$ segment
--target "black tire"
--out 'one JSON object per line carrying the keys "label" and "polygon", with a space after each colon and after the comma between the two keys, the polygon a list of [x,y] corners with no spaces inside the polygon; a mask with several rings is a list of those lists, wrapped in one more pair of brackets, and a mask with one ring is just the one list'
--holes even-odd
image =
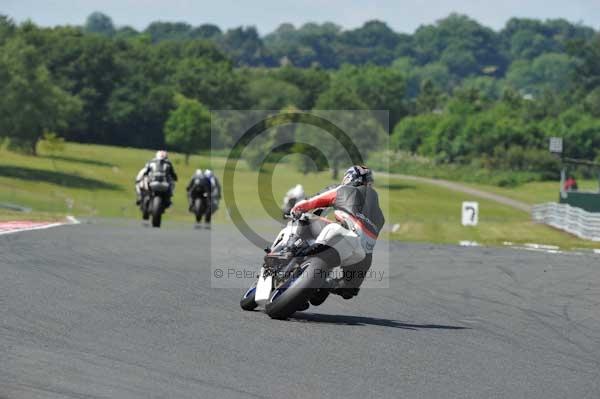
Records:
{"label": "black tire", "polygon": [[161,226],[161,219],[163,211],[162,200],[161,196],[157,196],[153,198],[152,203],[152,226],[158,228]]}
{"label": "black tire", "polygon": [[272,319],[286,319],[295,312],[305,307],[309,300],[318,289],[322,288],[325,284],[325,279],[327,275],[328,265],[323,259],[316,257],[312,257],[303,262],[300,268],[302,271],[301,275],[296,277],[292,276],[281,286],[272,293],[271,297],[265,307],[266,312]]}
{"label": "black tire", "polygon": [[240,301],[240,305],[243,310],[247,311],[251,311],[255,309],[258,305],[255,301],[255,297],[256,283],[251,287],[249,288],[241,299]]}
{"label": "black tire", "polygon": [[311,305],[316,306],[318,306],[325,302],[329,295],[329,290],[325,288],[323,288],[316,290],[316,291],[311,297],[309,301]]}
{"label": "black tire", "polygon": [[149,207],[150,203],[150,199],[146,196],[144,196],[142,200],[141,206],[142,210],[142,216],[143,220],[148,220],[150,216]]}
{"label": "black tire", "polygon": [[202,201],[200,198],[196,198],[194,201],[193,208],[195,216],[196,222],[199,223],[201,222],[202,218]]}

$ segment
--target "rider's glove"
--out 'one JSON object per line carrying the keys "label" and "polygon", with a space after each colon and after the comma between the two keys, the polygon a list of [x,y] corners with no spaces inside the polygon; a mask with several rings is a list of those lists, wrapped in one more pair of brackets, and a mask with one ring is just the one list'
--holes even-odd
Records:
{"label": "rider's glove", "polygon": [[291,216],[296,219],[300,217],[305,210],[304,210],[302,205],[308,201],[306,201],[304,200],[299,202],[291,209],[290,214]]}

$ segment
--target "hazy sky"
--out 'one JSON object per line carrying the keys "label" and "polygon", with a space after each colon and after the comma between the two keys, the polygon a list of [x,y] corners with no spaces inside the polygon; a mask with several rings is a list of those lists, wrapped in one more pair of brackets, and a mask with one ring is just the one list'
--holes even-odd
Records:
{"label": "hazy sky", "polygon": [[100,11],[110,15],[117,26],[129,25],[142,30],[149,22],[157,20],[170,21],[184,21],[194,25],[209,22],[227,28],[243,25],[255,25],[262,35],[273,30],[282,22],[291,22],[297,25],[307,22],[332,21],[346,28],[357,27],[367,20],[378,19],[385,21],[395,30],[410,33],[422,24],[431,23],[453,12],[464,13],[495,29],[500,29],[511,16],[541,18],[565,18],[573,22],[580,22],[598,29],[600,25],[600,0],[380,0],[331,0],[327,1],[311,0],[150,0],[0,0],[0,14],[7,14],[19,22],[30,19],[39,25],[82,24],[91,12]]}

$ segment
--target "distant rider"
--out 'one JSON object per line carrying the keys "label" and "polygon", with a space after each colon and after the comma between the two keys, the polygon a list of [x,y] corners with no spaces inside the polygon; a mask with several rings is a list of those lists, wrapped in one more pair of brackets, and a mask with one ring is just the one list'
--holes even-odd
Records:
{"label": "distant rider", "polygon": [[350,230],[344,238],[356,241],[355,246],[364,255],[362,259],[348,266],[344,266],[344,273],[351,278],[338,280],[336,287],[332,292],[339,295],[346,299],[356,296],[370,266],[372,261],[372,253],[379,234],[385,222],[384,216],[379,205],[378,194],[372,187],[373,175],[369,168],[360,165],[356,165],[349,168],[344,175],[342,184],[306,200],[301,201],[292,208],[291,215],[298,216],[302,213],[318,208],[334,207],[336,220],[345,228]]}
{"label": "distant rider", "polygon": [[302,185],[298,184],[291,188],[286,194],[283,199],[283,208],[282,210],[284,217],[288,215],[295,204],[301,200],[305,199],[305,193]]}
{"label": "distant rider", "polygon": [[178,179],[177,175],[171,162],[168,158],[167,152],[163,150],[158,150],[154,159],[150,160],[139,172],[136,178],[136,184],[137,204],[141,203],[141,198],[143,191],[145,188],[145,178],[150,182],[156,177],[163,174],[169,184],[169,193],[167,207],[171,205],[171,198],[173,194],[175,186],[175,183]]}
{"label": "distant rider", "polygon": [[219,182],[217,178],[214,174],[209,168],[204,171],[204,176],[209,180],[211,188],[210,195],[210,209],[211,215],[215,213],[218,208],[219,203],[221,196],[221,187]]}
{"label": "distant rider", "polygon": [[189,211],[193,213],[193,208],[195,199],[200,198],[202,202],[203,215],[207,223],[210,223],[210,209],[209,198],[211,190],[210,180],[206,177],[201,169],[197,169],[191,178],[186,188],[189,205]]}

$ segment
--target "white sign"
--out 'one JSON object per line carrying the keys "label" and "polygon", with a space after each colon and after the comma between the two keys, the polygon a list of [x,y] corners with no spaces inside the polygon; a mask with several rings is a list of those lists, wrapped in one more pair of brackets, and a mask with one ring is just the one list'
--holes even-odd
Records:
{"label": "white sign", "polygon": [[477,226],[478,222],[479,207],[478,202],[462,202],[462,226]]}
{"label": "white sign", "polygon": [[563,139],[560,137],[551,137],[550,140],[550,152],[559,154],[563,152]]}

